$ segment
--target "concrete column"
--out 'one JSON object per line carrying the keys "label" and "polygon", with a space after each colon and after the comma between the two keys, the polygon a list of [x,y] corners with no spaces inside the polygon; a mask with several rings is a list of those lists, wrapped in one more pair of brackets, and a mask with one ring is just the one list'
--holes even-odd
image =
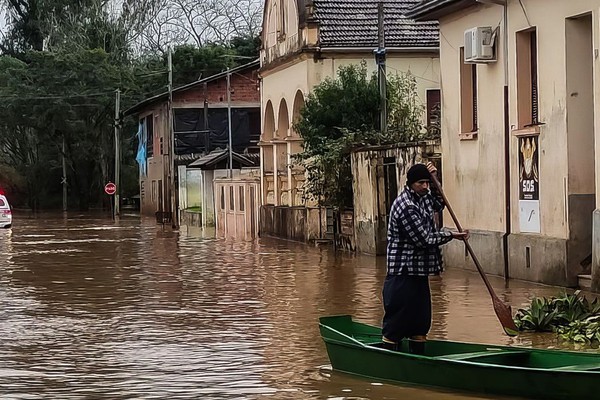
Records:
{"label": "concrete column", "polygon": [[273,158],[273,173],[274,183],[273,181],[274,187],[274,206],[280,206],[280,185],[278,173],[279,169],[278,161],[277,156],[277,150],[278,145],[273,143],[273,150],[272,154]]}
{"label": "concrete column", "polygon": [[292,168],[290,167],[292,163],[292,143],[287,141],[286,145],[287,151],[287,163],[288,187],[288,206],[293,207],[295,204],[295,192],[293,183],[293,179]]}
{"label": "concrete column", "polygon": [[[260,162],[260,196],[261,204],[266,204],[266,202],[267,196],[266,196],[268,188],[267,187],[267,183],[265,179],[265,173],[264,162]],[[264,146],[260,146],[259,152],[260,156],[260,160],[264,160],[265,158]]]}

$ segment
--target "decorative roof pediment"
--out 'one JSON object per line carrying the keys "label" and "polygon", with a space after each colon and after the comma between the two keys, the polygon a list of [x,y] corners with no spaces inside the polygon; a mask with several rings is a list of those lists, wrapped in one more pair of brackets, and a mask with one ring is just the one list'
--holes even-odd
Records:
{"label": "decorative roof pediment", "polygon": [[304,5],[304,0],[266,0],[263,16],[262,37],[263,47],[268,48],[272,47],[283,41],[292,37],[298,38],[300,27],[304,22],[306,17],[306,9]]}
{"label": "decorative roof pediment", "polygon": [[426,49],[437,50],[439,46],[439,31],[437,21],[416,21],[406,16],[409,11],[420,4],[419,0],[266,0],[263,17],[262,46],[262,55],[263,65],[268,64],[279,58],[307,49],[325,49],[340,50],[373,49],[378,46],[378,5],[383,2],[384,16],[385,46],[389,48],[408,50],[416,49],[421,50]]}

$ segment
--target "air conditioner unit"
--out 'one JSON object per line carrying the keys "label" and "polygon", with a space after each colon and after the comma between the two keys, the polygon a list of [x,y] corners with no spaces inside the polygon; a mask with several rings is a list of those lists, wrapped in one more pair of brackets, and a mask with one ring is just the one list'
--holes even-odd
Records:
{"label": "air conditioner unit", "polygon": [[487,63],[496,62],[496,58],[494,52],[494,45],[496,33],[494,31],[491,27],[475,27],[464,31],[464,63]]}

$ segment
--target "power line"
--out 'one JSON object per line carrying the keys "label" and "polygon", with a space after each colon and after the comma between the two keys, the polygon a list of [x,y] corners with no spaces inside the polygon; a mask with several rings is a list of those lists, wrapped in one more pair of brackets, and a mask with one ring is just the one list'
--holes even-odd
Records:
{"label": "power line", "polygon": [[253,79],[247,77],[243,75],[238,72],[233,72],[232,75],[237,75],[245,79],[254,83],[258,82],[257,81]]}
{"label": "power line", "polygon": [[445,41],[453,50],[457,51],[456,47],[454,47],[452,43],[447,39],[441,30],[440,29],[440,34]]}
{"label": "power line", "polygon": [[111,95],[115,92],[106,92],[104,93],[95,93],[75,95],[60,95],[38,96],[30,96],[8,95],[0,95],[0,98],[7,99],[33,100],[59,99],[78,98],[99,97],[104,96]]}
{"label": "power line", "polygon": [[152,72],[141,74],[133,74],[137,77],[143,78],[146,77],[154,76],[159,75],[163,75],[168,73],[168,71],[155,71],[157,72]]}
{"label": "power line", "polygon": [[519,0],[519,5],[520,3],[521,8],[529,26],[530,28],[532,25],[530,21],[529,17],[522,1],[523,0]]}
{"label": "power line", "polygon": [[[432,80],[415,74],[411,73],[411,76],[426,81],[437,84],[439,84],[439,81]],[[397,72],[404,73],[406,73],[406,71],[402,71],[388,65],[387,67]]]}

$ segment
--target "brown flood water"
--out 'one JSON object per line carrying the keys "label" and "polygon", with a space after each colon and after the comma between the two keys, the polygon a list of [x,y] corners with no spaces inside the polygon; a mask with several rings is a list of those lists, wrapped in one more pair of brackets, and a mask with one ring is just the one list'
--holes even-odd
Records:
{"label": "brown flood water", "polygon": [[[194,228],[172,233],[151,221],[130,217],[117,222],[92,216],[50,216],[31,220],[15,216],[14,228],[0,231],[0,399],[292,399],[472,399],[493,398],[419,388],[394,386],[332,372],[317,327],[318,316],[347,313],[366,323],[379,324],[382,318],[381,287],[385,272],[385,258],[336,253],[326,249],[266,238],[253,243],[216,240]],[[522,335],[515,339],[505,337],[494,314],[487,292],[477,272],[450,270],[431,284],[434,297],[434,323],[430,337],[472,342],[543,347],[565,347],[552,335]],[[514,281],[506,289],[503,280],[491,278],[498,295],[514,307],[522,307],[532,295],[556,296],[562,289]]]}

